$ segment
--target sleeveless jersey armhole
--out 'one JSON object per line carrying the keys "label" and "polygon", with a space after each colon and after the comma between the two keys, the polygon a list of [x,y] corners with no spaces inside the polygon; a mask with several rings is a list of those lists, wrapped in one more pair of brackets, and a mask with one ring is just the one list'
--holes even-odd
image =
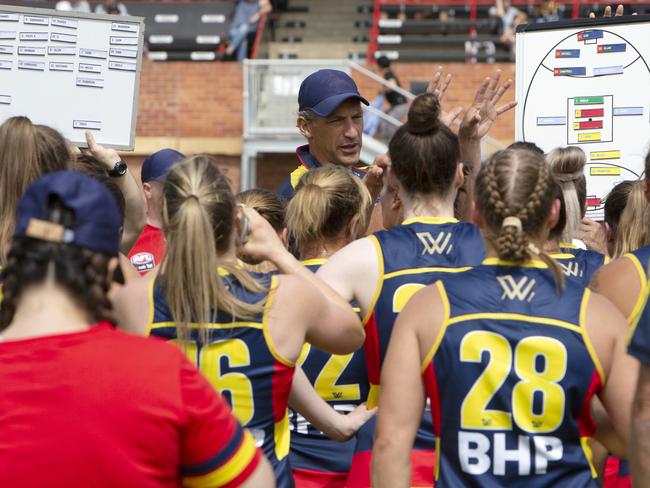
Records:
{"label": "sleeveless jersey armhole", "polygon": [[446,332],[450,317],[450,304],[444,285],[441,281],[437,281],[434,286],[437,288],[443,305],[443,320],[435,340],[432,346],[421,364],[421,373],[423,374],[432,360],[439,347]]}
{"label": "sleeveless jersey armhole", "polygon": [[626,317],[629,324],[634,330],[639,319],[644,306],[645,305],[648,288],[646,271],[636,256],[631,253],[624,255],[624,257],[629,259],[634,266],[638,274],[640,282],[640,291],[633,308],[628,317]]}
{"label": "sleeveless jersey armhole", "polygon": [[588,329],[587,331],[586,317],[589,300],[592,292],[587,288],[583,294],[580,310],[580,314],[579,319],[581,332],[585,346],[599,375],[601,381],[601,385],[604,386],[606,382],[606,378],[604,370],[589,336]]}
{"label": "sleeveless jersey armhole", "polygon": [[363,325],[365,326],[372,315],[383,288],[384,276],[384,259],[381,246],[375,235],[367,236],[373,244],[376,250],[378,262],[378,269],[379,273],[377,286],[367,312],[362,321]]}
{"label": "sleeveless jersey armhole", "polygon": [[270,287],[264,307],[262,323],[265,341],[269,350],[275,359],[282,364],[288,367],[294,367],[295,362],[284,357],[276,348],[271,336],[269,329],[269,315],[278,285],[278,278],[275,274],[271,279]]}

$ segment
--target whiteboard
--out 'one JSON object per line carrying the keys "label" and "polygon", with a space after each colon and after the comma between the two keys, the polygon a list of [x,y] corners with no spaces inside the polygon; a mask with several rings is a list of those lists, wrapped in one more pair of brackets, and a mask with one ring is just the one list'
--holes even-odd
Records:
{"label": "whiteboard", "polygon": [[27,116],[36,124],[48,125],[58,130],[75,145],[86,147],[84,131],[91,130],[97,142],[106,146],[121,149],[133,149],[135,142],[135,130],[144,34],[143,18],[67,12],[0,5],[0,123],[13,116]]}
{"label": "whiteboard", "polygon": [[604,199],[614,185],[622,181],[642,178],[644,171],[644,160],[650,144],[650,16],[628,16],[605,19],[587,19],[520,26],[516,35],[516,98],[518,102],[516,113],[516,139],[537,143],[546,153],[558,146],[578,146],[588,155],[586,168],[588,216],[601,221],[604,215]]}

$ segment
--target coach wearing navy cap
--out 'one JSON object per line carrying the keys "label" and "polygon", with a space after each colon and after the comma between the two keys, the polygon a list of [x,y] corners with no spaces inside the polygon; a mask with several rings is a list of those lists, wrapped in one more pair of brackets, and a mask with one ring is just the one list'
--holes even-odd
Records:
{"label": "coach wearing navy cap", "polygon": [[353,79],[343,71],[327,69],[322,69],[310,75],[302,82],[298,96],[299,108],[297,126],[302,135],[307,139],[308,144],[297,148],[296,152],[300,165],[291,174],[283,184],[278,193],[285,198],[291,198],[301,176],[312,168],[330,164],[342,165],[348,167],[356,174],[361,177],[366,174],[367,166],[359,162],[362,141],[363,125],[363,112],[361,102],[368,106],[368,101],[361,96]]}
{"label": "coach wearing navy cap", "polygon": [[135,268],[143,275],[150,271],[161,262],[164,255],[165,247],[164,234],[162,228],[162,205],[163,199],[162,194],[165,177],[175,162],[184,159],[184,155],[174,149],[161,149],[144,160],[141,172],[141,178],[146,204],[146,224],[128,256]]}

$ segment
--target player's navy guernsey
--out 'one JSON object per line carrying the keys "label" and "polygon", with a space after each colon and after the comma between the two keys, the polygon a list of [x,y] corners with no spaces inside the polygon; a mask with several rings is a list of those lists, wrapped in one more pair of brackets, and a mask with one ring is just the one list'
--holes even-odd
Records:
{"label": "player's navy guernsey", "polygon": [[436,283],[445,307],[445,318],[438,335],[422,366],[423,377],[431,405],[437,444],[436,487],[481,486],[527,487],[532,486],[599,486],[592,464],[588,441],[595,428],[590,411],[591,400],[604,384],[604,373],[586,332],[585,317],[590,290],[568,279],[560,296],[552,273],[542,262],[537,261],[518,266],[488,258],[482,265],[460,274],[447,276]]}
{"label": "player's navy guernsey", "polygon": [[377,232],[369,238],[375,243],[379,259],[380,279],[370,312],[364,320],[366,339],[364,346],[371,389],[370,397],[368,401],[370,409],[376,405],[381,369],[396,318],[408,301],[417,291],[447,274],[458,272],[481,263],[485,256],[484,243],[478,228],[471,224],[459,222],[455,219],[426,217],[407,220],[401,225],[390,230]]}
{"label": "player's navy guernsey", "polygon": [[[288,457],[290,440],[290,432],[287,406],[294,372],[294,363],[281,356],[273,345],[268,329],[268,314],[277,284],[277,276],[252,274],[269,292],[254,293],[246,289],[231,275],[220,273],[230,292],[246,303],[257,303],[266,299],[263,313],[250,320],[241,320],[221,311],[216,312],[215,320],[209,326],[209,339],[206,344],[201,340],[198,328],[192,328],[190,340],[183,345],[188,356],[199,368],[217,391],[221,392],[230,404],[236,417],[252,433],[257,445],[261,448],[273,467],[278,487],[285,488],[294,486]],[[152,282],[150,301],[149,335],[158,337],[178,343],[176,328],[167,304],[163,290]]]}
{"label": "player's navy guernsey", "polygon": [[[369,237],[375,245],[379,260],[379,282],[370,311],[363,321],[366,333],[364,348],[370,385],[368,408],[376,406],[379,393],[380,373],[396,318],[411,297],[419,290],[448,274],[458,273],[481,263],[485,255],[484,244],[478,229],[471,224],[461,223],[452,218],[421,217],[408,220],[393,229],[377,232]],[[433,478],[433,452],[435,448],[431,415],[428,408],[423,417],[411,454],[411,482],[415,487],[429,484]],[[361,427],[357,435],[357,444],[349,479],[349,486],[360,487],[371,487],[370,474],[371,452],[373,447],[376,419],[373,418]]]}
{"label": "player's navy guernsey", "polygon": [[549,254],[560,266],[565,276],[569,279],[574,280],[585,287],[588,286],[594,273],[601,267],[605,265],[609,262],[609,257],[595,251],[579,249],[577,248],[573,249],[561,248],[562,252]]}
{"label": "player's navy guernsey", "polygon": [[[332,355],[306,344],[297,362],[302,368],[317,392],[327,403],[340,412],[347,413],[366,400],[369,392],[368,378],[366,371],[365,356],[362,349],[354,353],[345,355]],[[290,410],[291,430],[291,441],[290,460],[292,469],[300,469],[304,475],[310,473],[317,477],[321,472],[336,473],[348,473],[356,443],[355,437],[343,443],[331,440],[301,416]],[[324,258],[302,261],[306,267],[315,273],[324,262]]]}

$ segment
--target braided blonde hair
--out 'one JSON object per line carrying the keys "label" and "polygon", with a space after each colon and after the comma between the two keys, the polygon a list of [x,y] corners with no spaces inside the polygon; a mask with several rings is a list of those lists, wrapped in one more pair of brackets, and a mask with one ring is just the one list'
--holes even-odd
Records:
{"label": "braided blonde hair", "polygon": [[494,247],[500,259],[514,263],[521,264],[537,256],[553,271],[559,289],[563,288],[564,278],[559,267],[551,257],[537,248],[531,241],[538,237],[550,213],[555,196],[553,179],[549,168],[542,156],[528,151],[506,150],[495,153],[483,167],[478,175],[476,185],[476,197],[485,226],[484,231],[485,237]]}

